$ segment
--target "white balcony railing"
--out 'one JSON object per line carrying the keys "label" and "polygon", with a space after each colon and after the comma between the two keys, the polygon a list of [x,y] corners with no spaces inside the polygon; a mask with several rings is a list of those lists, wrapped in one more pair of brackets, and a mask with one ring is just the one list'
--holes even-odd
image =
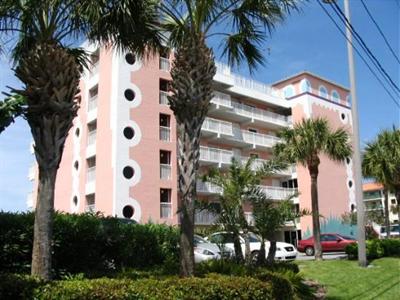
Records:
{"label": "white balcony railing", "polygon": [[165,164],[160,164],[160,178],[166,180],[172,179],[171,178],[171,165]]}
{"label": "white balcony railing", "polygon": [[232,108],[232,105],[231,96],[227,94],[219,92],[214,92],[213,98],[212,98],[211,102],[217,105],[220,105],[225,107]]}
{"label": "white balcony railing", "polygon": [[86,212],[94,213],[95,211],[95,204],[88,204],[90,205],[86,205],[85,209],[85,213]]}
{"label": "white balcony railing", "polygon": [[203,126],[202,124],[202,129],[206,131],[209,131],[217,133],[218,135],[222,134],[227,135],[233,135],[233,128],[232,123],[207,117],[204,121]]}
{"label": "white balcony railing", "polygon": [[243,140],[247,143],[254,145],[256,145],[268,147],[273,147],[276,143],[280,141],[280,139],[274,136],[257,133],[244,130],[242,130],[242,134]]}
{"label": "white balcony railing", "polygon": [[168,103],[168,92],[162,91],[160,91],[159,101],[160,101],[159,103],[163,105],[168,105],[169,101]]}
{"label": "white balcony railing", "polygon": [[230,164],[233,156],[233,152],[228,150],[221,149],[208,147],[200,146],[200,160],[210,162],[221,164]]}
{"label": "white balcony railing", "polygon": [[172,204],[167,202],[161,202],[160,205],[160,217],[163,218],[171,218],[172,216]]}
{"label": "white balcony railing", "polygon": [[160,140],[163,141],[168,141],[169,143],[170,139],[170,133],[171,129],[168,127],[160,126]]}
{"label": "white balcony railing", "polygon": [[169,72],[170,70],[170,63],[169,59],[161,57],[160,56],[159,66],[160,70],[167,71]]}
{"label": "white balcony railing", "polygon": [[234,109],[235,113],[248,117],[248,118],[262,121],[266,122],[275,123],[285,126],[289,125],[291,122],[291,118],[269,111],[257,108],[244,104],[233,101],[232,102],[232,106]]}
{"label": "white balcony railing", "polygon": [[209,182],[204,182],[200,180],[197,180],[196,186],[197,192],[204,193],[214,194],[218,194],[222,193],[222,188],[213,184]]}
{"label": "white balcony railing", "polygon": [[87,183],[94,182],[96,179],[96,168],[95,166],[93,167],[88,168],[87,173]]}
{"label": "white balcony railing", "polygon": [[209,211],[205,210],[199,210],[195,212],[195,224],[200,225],[208,225],[215,224],[217,220],[217,216],[213,213]]}
{"label": "white balcony railing", "polygon": [[97,95],[95,96],[91,97],[88,102],[88,111],[91,111],[97,108],[97,103],[98,97]]}
{"label": "white balcony railing", "polygon": [[94,131],[90,131],[88,134],[87,143],[88,146],[95,145],[96,141],[96,130],[92,130]]}
{"label": "white balcony railing", "polygon": [[292,196],[296,194],[299,191],[295,188],[287,188],[271,186],[260,186],[263,190],[266,195],[272,199],[277,200],[282,200],[287,199]]}

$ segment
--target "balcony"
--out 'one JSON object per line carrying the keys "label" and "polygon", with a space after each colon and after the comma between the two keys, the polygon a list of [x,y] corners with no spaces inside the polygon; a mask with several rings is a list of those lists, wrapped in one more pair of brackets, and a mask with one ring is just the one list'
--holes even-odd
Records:
{"label": "balcony", "polygon": [[215,164],[219,166],[220,167],[224,164],[229,165],[233,156],[233,152],[228,150],[221,149],[209,147],[200,146],[200,163],[207,165]]}
{"label": "balcony", "polygon": [[232,123],[207,117],[207,119],[206,117],[202,126],[202,134],[205,136],[210,136],[217,135],[218,138],[222,135],[229,136],[233,136],[233,128]]}
{"label": "balcony", "polygon": [[168,98],[167,98],[169,94],[167,93],[169,92],[164,91],[160,91],[159,99],[159,103],[163,105],[169,105]]}
{"label": "balcony", "polygon": [[160,218],[172,218],[172,204],[167,202],[161,202],[160,205]]}
{"label": "balcony", "polygon": [[[272,200],[284,200],[298,193],[298,190],[294,188],[287,188],[272,186],[260,186],[260,187],[268,197]],[[209,195],[213,195],[222,194],[222,188],[213,184],[209,182],[204,182],[198,179],[197,184],[197,192],[198,194]]]}
{"label": "balcony", "polygon": [[169,72],[170,70],[170,63],[169,59],[161,57],[160,56],[159,64],[159,68],[160,70]]}
{"label": "balcony", "polygon": [[198,195],[199,194],[209,195],[216,194],[221,194],[222,192],[222,188],[213,184],[209,182],[204,182],[200,180],[197,180],[196,187]]}
{"label": "balcony", "polygon": [[160,179],[166,180],[170,180],[171,178],[171,165],[165,164],[160,164]]}
{"label": "balcony", "polygon": [[272,186],[260,186],[264,192],[270,199],[275,200],[283,200],[287,199],[292,196],[298,193],[298,190],[295,188],[287,188]]}
{"label": "balcony", "polygon": [[243,141],[249,144],[254,148],[260,147],[263,148],[272,148],[276,143],[280,141],[280,139],[274,136],[252,132],[244,130],[241,130],[242,134]]}
{"label": "balcony", "polygon": [[217,219],[217,215],[209,211],[205,210],[197,210],[195,213],[195,224],[198,225],[211,225],[216,223]]}
{"label": "balcony", "polygon": [[170,140],[170,133],[171,129],[169,128],[170,127],[160,126],[160,137],[159,137],[161,141],[165,141],[169,142]]}
{"label": "balcony", "polygon": [[290,116],[287,116],[266,110],[253,107],[236,101],[232,99],[230,95],[219,92],[215,92],[211,102],[215,107],[210,110],[210,114],[216,116],[221,116],[226,117],[240,123],[252,123],[256,125],[262,126],[266,126],[277,129],[288,126],[292,124],[292,120]]}
{"label": "balcony", "polygon": [[88,102],[88,112],[90,112],[98,108],[97,107],[98,96],[97,95],[92,97],[91,97]]}

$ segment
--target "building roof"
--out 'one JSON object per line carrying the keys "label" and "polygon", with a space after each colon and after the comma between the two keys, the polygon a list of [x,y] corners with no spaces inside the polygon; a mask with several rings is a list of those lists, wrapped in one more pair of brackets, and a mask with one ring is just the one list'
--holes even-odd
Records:
{"label": "building roof", "polygon": [[383,189],[383,185],[380,183],[373,182],[371,183],[364,183],[363,186],[363,191],[370,191],[379,190]]}
{"label": "building roof", "polygon": [[273,86],[278,84],[289,80],[290,79],[297,77],[301,75],[308,75],[317,78],[321,80],[337,86],[349,92],[350,92],[349,88],[330,80],[320,76],[308,71],[305,70],[290,76],[284,78],[271,84]]}

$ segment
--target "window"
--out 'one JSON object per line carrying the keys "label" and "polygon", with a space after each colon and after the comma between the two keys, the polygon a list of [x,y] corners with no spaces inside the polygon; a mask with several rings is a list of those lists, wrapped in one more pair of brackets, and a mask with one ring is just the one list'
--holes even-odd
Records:
{"label": "window", "polygon": [[302,93],[307,92],[311,92],[311,85],[309,81],[310,80],[304,79],[302,81],[301,80],[300,89]]}
{"label": "window", "polygon": [[287,188],[298,188],[298,184],[297,179],[290,179],[290,180],[282,182],[281,185],[282,187]]}
{"label": "window", "polygon": [[91,195],[87,195],[85,201],[86,199],[86,203],[85,210],[87,212],[95,212],[95,194],[89,194]]}
{"label": "window", "polygon": [[122,212],[124,217],[128,219],[132,218],[134,214],[134,208],[132,206],[128,205],[127,205],[124,207]]}
{"label": "window", "polygon": [[96,97],[98,94],[98,85],[96,85],[90,89],[89,92],[89,97],[92,98]]}
{"label": "window", "polygon": [[171,179],[171,152],[169,151],[160,150],[160,178],[168,180]]}
{"label": "window", "polygon": [[165,164],[170,165],[171,163],[171,152],[169,151],[160,150],[160,162],[161,164]]}
{"label": "window", "polygon": [[160,79],[159,84],[160,91],[168,92],[169,81],[164,79]]}
{"label": "window", "polygon": [[160,114],[159,125],[164,127],[168,127],[169,129],[170,125],[170,116],[165,114]]}
{"label": "window", "polygon": [[219,244],[233,243],[234,241],[234,239],[233,234],[229,233],[217,233],[219,234],[215,234],[210,237],[210,242],[214,243],[218,245]]}
{"label": "window", "polygon": [[332,98],[332,100],[336,102],[340,102],[340,97],[337,91],[335,90],[333,90],[331,94]]}
{"label": "window", "polygon": [[160,114],[159,120],[160,132],[160,140],[165,141],[170,141],[170,116],[165,114]]}
{"label": "window", "polygon": [[163,203],[170,203],[171,201],[171,189],[160,189],[160,202]]}
{"label": "window", "polygon": [[96,65],[99,62],[100,50],[99,48],[95,50],[90,56],[90,60],[92,65]]}
{"label": "window", "polygon": [[87,167],[90,168],[95,167],[96,165],[96,157],[94,156],[95,157],[88,158],[87,161]]}
{"label": "window", "polygon": [[127,166],[123,168],[123,176],[127,179],[131,179],[134,175],[134,170],[131,166]]}
{"label": "window", "polygon": [[127,101],[133,101],[135,97],[136,96],[134,91],[131,89],[127,89],[124,91],[124,95]]}
{"label": "window", "polygon": [[328,98],[328,92],[326,88],[324,88],[326,87],[321,85],[319,88],[319,96],[321,97]]}
{"label": "window", "polygon": [[123,133],[125,137],[126,138],[130,140],[134,137],[135,133],[134,129],[130,127],[125,127],[123,131]]}
{"label": "window", "polygon": [[87,139],[87,144],[88,146],[93,145],[96,143],[97,125],[97,121],[93,121],[87,125],[88,134]]}
{"label": "window", "polygon": [[396,204],[396,199],[394,198],[392,199],[391,200],[391,204]]}
{"label": "window", "polygon": [[133,65],[136,61],[135,55],[131,53],[127,53],[125,56],[125,59],[128,64]]}
{"label": "window", "polygon": [[292,85],[290,85],[284,88],[284,97],[287,98],[293,97],[295,95],[295,91]]}

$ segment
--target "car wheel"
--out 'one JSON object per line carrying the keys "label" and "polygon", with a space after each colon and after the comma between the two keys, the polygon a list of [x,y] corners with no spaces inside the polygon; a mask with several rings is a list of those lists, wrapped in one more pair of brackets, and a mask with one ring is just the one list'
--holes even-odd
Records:
{"label": "car wheel", "polygon": [[314,255],[314,251],[313,247],[307,247],[305,250],[305,254],[308,256],[310,256]]}
{"label": "car wheel", "polygon": [[252,263],[256,264],[258,259],[259,251],[253,251],[251,254],[251,259]]}

